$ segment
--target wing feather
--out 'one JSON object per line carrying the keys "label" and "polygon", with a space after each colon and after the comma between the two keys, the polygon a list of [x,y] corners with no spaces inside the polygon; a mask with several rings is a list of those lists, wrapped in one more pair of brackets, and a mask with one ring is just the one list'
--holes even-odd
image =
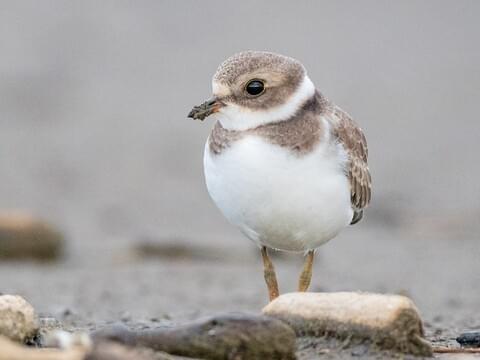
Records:
{"label": "wing feather", "polygon": [[363,209],[367,207],[371,199],[371,190],[372,184],[371,177],[368,165],[368,148],[366,139],[364,133],[351,118],[347,113],[336,106],[330,109],[331,115],[326,117],[331,118],[332,131],[338,142],[342,144],[348,156],[349,162],[346,171],[349,178],[351,191],[351,201],[352,207],[355,213],[352,223],[358,222],[362,216]]}

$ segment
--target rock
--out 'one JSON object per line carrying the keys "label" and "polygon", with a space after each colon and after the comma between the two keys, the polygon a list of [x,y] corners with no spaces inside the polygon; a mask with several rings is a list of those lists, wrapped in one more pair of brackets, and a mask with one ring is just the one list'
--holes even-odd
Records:
{"label": "rock", "polygon": [[78,348],[66,350],[29,348],[20,345],[0,335],[0,360],[83,360],[87,354],[88,350],[84,348]]}
{"label": "rock", "polygon": [[0,298],[0,335],[6,336],[12,340],[20,342],[24,342],[29,338],[35,335],[38,329],[37,321],[34,309],[27,301],[20,296],[12,295],[2,295]]}
{"label": "rock", "polygon": [[90,349],[92,346],[92,342],[90,337],[87,333],[83,332],[76,332],[72,333],[63,330],[55,329],[44,334],[41,344],[42,347],[49,347],[65,349],[70,349],[74,348],[79,347]]}
{"label": "rock", "polygon": [[149,259],[153,258],[158,259],[163,259],[171,261],[192,261],[215,260],[223,260],[225,257],[225,251],[222,251],[216,247],[198,246],[182,239],[161,239],[157,240],[146,238],[142,238],[133,248],[133,252],[137,259]]}
{"label": "rock", "polygon": [[62,330],[62,323],[54,317],[50,316],[39,316],[38,319],[39,328],[37,334],[31,343],[29,341],[28,345],[31,345],[41,347],[51,347],[51,345],[47,342],[51,340],[51,335]]}
{"label": "rock", "polygon": [[94,343],[103,342],[114,342],[122,344],[129,346],[133,346],[137,345],[137,338],[140,337],[143,332],[129,330],[128,326],[117,324],[111,326],[98,330],[92,332],[91,336],[94,342]]}
{"label": "rock", "polygon": [[62,234],[50,225],[27,214],[21,213],[0,213],[0,259],[27,259],[50,260],[56,259],[61,256],[64,240]]}
{"label": "rock", "polygon": [[432,352],[431,345],[423,338],[424,334],[422,322],[417,309],[411,300],[403,296],[348,292],[338,293],[296,293],[284,294],[274,300],[263,309],[264,314],[283,320],[287,323],[300,335],[311,335],[318,336],[331,335],[339,338],[368,340],[382,349],[422,356],[431,356]]}
{"label": "rock", "polygon": [[456,340],[459,343],[463,346],[478,347],[480,347],[480,331],[469,331],[471,332],[466,332],[457,337]]}
{"label": "rock", "polygon": [[94,341],[114,340],[124,344],[148,347],[157,351],[163,351],[170,354],[197,358],[218,359],[239,359],[258,360],[262,359],[281,360],[295,359],[295,334],[289,326],[278,320],[264,316],[259,316],[239,314],[218,316],[198,321],[186,325],[170,328],[161,328],[153,330],[132,331],[122,326],[104,330],[93,334]]}

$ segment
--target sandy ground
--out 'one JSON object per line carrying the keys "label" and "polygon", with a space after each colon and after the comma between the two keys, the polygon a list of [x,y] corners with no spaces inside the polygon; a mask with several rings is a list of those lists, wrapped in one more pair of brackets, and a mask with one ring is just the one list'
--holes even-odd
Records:
{"label": "sandy ground", "polygon": [[[357,119],[368,136],[375,197],[363,223],[349,229],[318,252],[312,289],[316,291],[358,290],[408,294],[416,302],[426,322],[429,339],[449,344],[463,330],[480,328],[479,245],[480,190],[477,157],[480,152],[478,110],[480,90],[479,1],[432,1],[387,3],[380,1],[261,2],[245,1],[231,9],[222,2],[158,2],[154,1],[102,3],[91,1],[73,3],[1,1],[0,18],[0,173],[0,208],[28,210],[59,226],[67,236],[68,246],[64,261],[48,265],[8,262],[0,263],[0,292],[23,294],[41,313],[53,315],[74,327],[91,328],[122,319],[132,326],[166,325],[228,310],[258,312],[267,301],[258,251],[223,219],[210,200],[203,184],[202,165],[203,144],[212,124],[191,122],[185,116],[191,107],[210,95],[210,78],[218,63],[230,54],[243,49],[267,49],[291,55],[303,61],[316,85]],[[184,244],[190,249],[183,258],[139,257],[131,250],[147,240],[160,244]],[[300,267],[301,255],[287,255],[275,260],[283,292],[294,290]],[[314,358],[316,350],[308,346],[306,358]],[[337,351],[323,356],[348,356]]]}
{"label": "sandy ground", "polygon": [[[239,242],[234,252],[224,245],[233,238],[212,249],[207,247],[201,252],[201,247],[190,253],[183,253],[183,259],[140,258],[127,248],[106,254],[102,261],[70,259],[61,264],[44,265],[7,263],[0,266],[2,292],[23,294],[44,316],[54,316],[71,329],[93,329],[118,322],[123,322],[134,328],[166,326],[217,313],[242,311],[258,313],[265,304],[267,297],[258,253],[253,245],[237,236]],[[479,327],[478,308],[480,297],[478,291],[479,273],[471,270],[478,266],[478,246],[475,240],[458,240],[453,248],[451,239],[439,237],[427,238],[414,232],[393,233],[383,228],[362,228],[357,231],[353,229],[320,250],[317,256],[312,291],[329,291],[356,290],[406,294],[414,300],[422,313],[429,339],[440,345],[454,345],[459,332]],[[299,254],[275,258],[282,291],[293,291],[301,267]],[[338,352],[337,345],[323,343],[315,349],[307,345],[302,353],[305,359],[315,358],[318,354],[333,356],[380,356],[361,347]],[[211,259],[205,257],[206,253],[213,254]],[[330,354],[324,350],[331,346]]]}

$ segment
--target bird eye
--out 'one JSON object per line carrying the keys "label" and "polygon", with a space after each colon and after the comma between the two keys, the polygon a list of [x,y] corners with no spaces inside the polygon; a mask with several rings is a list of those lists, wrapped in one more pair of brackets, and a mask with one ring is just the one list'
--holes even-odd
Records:
{"label": "bird eye", "polygon": [[248,82],[245,88],[247,93],[253,96],[255,96],[259,95],[263,93],[265,89],[264,84],[261,80],[256,80],[256,79]]}

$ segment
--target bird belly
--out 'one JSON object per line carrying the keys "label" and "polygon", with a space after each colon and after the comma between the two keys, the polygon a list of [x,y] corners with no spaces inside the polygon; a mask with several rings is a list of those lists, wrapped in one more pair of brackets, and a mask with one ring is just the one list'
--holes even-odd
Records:
{"label": "bird belly", "polygon": [[211,153],[207,141],[204,157],[204,167],[206,183],[209,194],[228,221],[237,226],[249,238],[258,244],[285,251],[304,251],[317,248],[337,235],[339,231],[350,223],[353,213],[351,206],[349,183],[344,171],[346,158],[336,144],[322,144],[309,154],[299,155],[288,149],[270,143],[262,138],[252,135],[239,140],[218,154]]}

